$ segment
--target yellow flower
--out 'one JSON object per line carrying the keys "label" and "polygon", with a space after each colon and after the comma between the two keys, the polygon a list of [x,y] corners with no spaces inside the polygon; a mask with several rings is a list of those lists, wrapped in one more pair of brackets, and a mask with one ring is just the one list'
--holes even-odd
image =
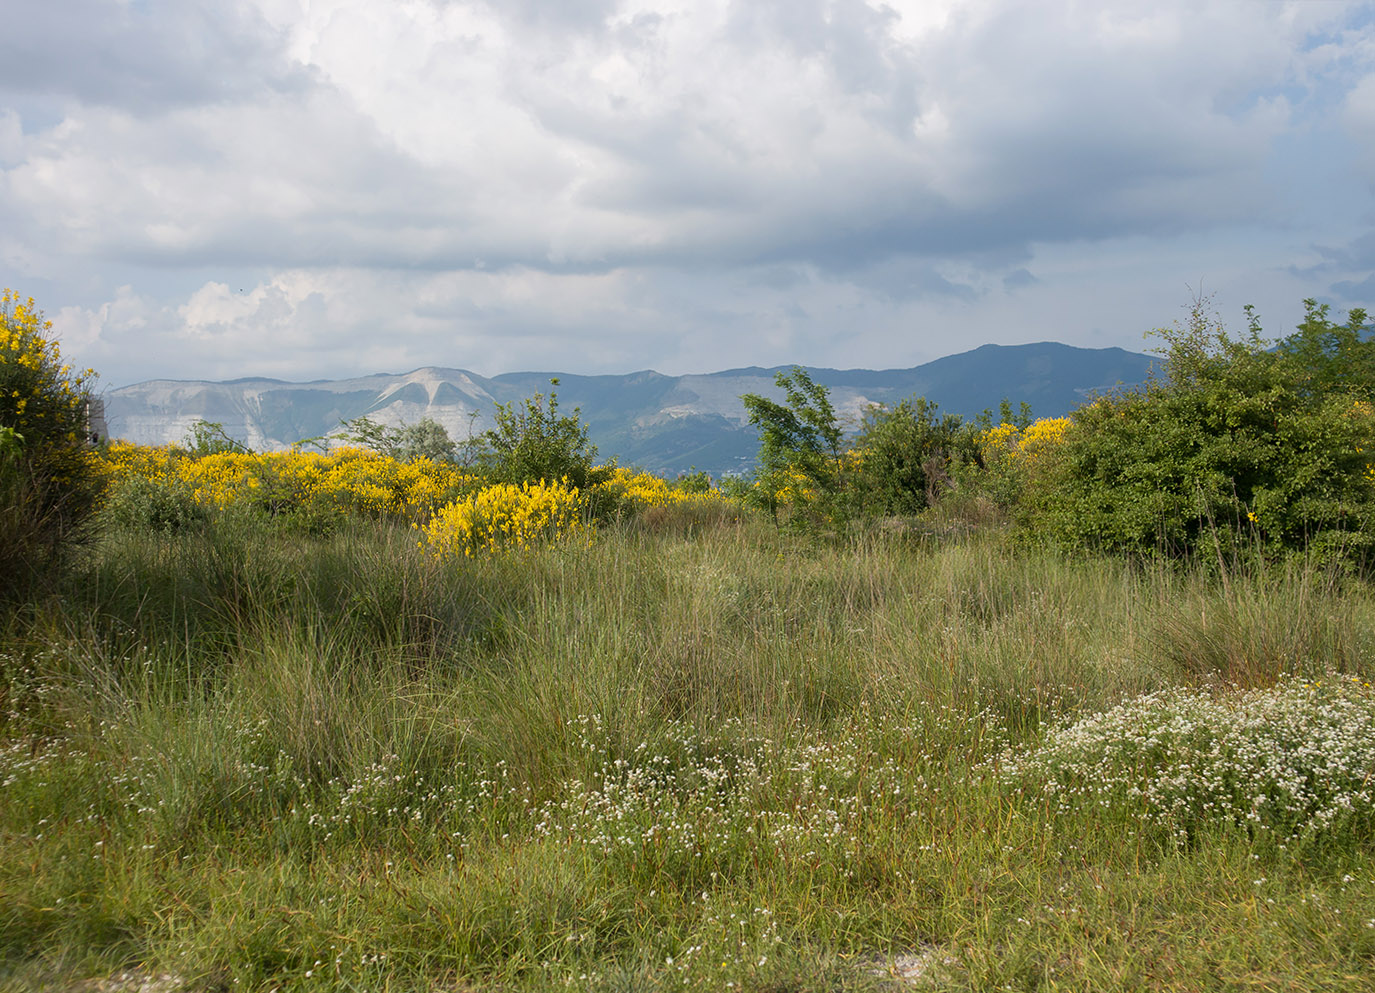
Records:
{"label": "yellow flower", "polygon": [[566,540],[591,532],[591,525],[585,519],[584,501],[577,487],[569,487],[566,480],[558,483],[526,483],[519,486],[500,484],[486,487],[467,497],[449,504],[438,511],[424,530],[425,538],[435,557],[442,559],[458,556],[470,557],[476,552],[492,554],[505,550],[527,550],[534,544]]}

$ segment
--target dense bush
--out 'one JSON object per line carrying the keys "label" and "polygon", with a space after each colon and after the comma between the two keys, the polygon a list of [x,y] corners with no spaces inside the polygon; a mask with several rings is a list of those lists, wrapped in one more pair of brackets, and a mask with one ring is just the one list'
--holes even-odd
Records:
{"label": "dense bush", "polygon": [[33,303],[6,289],[0,296],[0,429],[6,430],[0,458],[0,588],[0,598],[10,599],[30,592],[86,531],[101,490],[101,478],[87,445],[87,411],[92,373],[78,373],[62,363],[57,343],[48,337],[51,325]]}
{"label": "dense bush", "polygon": [[851,481],[856,505],[865,513],[884,515],[915,514],[931,506],[948,490],[961,467],[982,462],[976,426],[953,414],[936,415],[936,405],[920,397],[891,406],[876,406],[866,413],[861,429],[854,441],[854,473]]}
{"label": "dense bush", "polygon": [[211,517],[208,508],[197,500],[190,484],[177,477],[133,475],[123,480],[112,489],[103,511],[105,521],[114,528],[130,531],[146,530],[158,533],[174,533],[203,527]]}
{"label": "dense bush", "polygon": [[[835,530],[855,519],[915,515],[927,510],[954,488],[976,495],[988,485],[991,477],[985,471],[986,436],[993,425],[991,411],[970,422],[954,414],[937,415],[935,404],[920,396],[891,405],[875,404],[866,411],[858,431],[848,439],[824,386],[812,381],[804,369],[777,373],[776,382],[785,395],[785,404],[752,393],[740,397],[760,435],[759,464],[747,495],[752,502],[767,509],[777,523],[807,529],[821,525]],[[1016,415],[1005,400],[1001,414],[1009,430],[1017,431],[1031,421],[1027,405]]]}
{"label": "dense bush", "polygon": [[584,510],[586,498],[579,490],[564,483],[540,481],[518,485],[498,483],[484,488],[439,510],[423,531],[429,549],[440,559],[512,550],[528,550],[531,546],[575,538],[588,532]]}
{"label": "dense bush", "polygon": [[[496,404],[496,427],[485,433],[481,460],[494,482],[516,485],[526,483],[567,481],[581,491],[608,479],[615,465],[594,466],[598,448],[588,440],[588,430],[576,408],[571,415],[560,415],[556,391],[551,390],[548,396],[538,393],[520,403]],[[557,387],[558,379],[551,379],[551,385]]]}
{"label": "dense bush", "polygon": [[1375,483],[1369,466],[1375,446],[1375,412],[1368,401],[1373,383],[1350,372],[1370,368],[1373,343],[1361,333],[1365,312],[1353,309],[1344,328],[1332,325],[1324,309],[1309,301],[1307,318],[1296,334],[1273,347],[1263,339],[1253,314],[1248,336],[1235,340],[1198,304],[1187,327],[1164,330],[1167,377],[1154,379],[1142,388],[1108,395],[1076,410],[1050,471],[1024,495],[1026,522],[1037,531],[1071,544],[1126,551],[1217,556],[1258,549],[1273,553],[1303,549],[1325,558],[1362,559],[1375,539]]}

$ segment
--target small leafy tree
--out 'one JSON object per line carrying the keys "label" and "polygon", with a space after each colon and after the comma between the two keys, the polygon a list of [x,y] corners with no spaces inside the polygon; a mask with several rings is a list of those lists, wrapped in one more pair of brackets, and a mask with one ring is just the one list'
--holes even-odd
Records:
{"label": "small leafy tree", "polygon": [[395,429],[375,421],[365,415],[355,418],[341,421],[341,427],[345,429],[339,437],[346,442],[385,455],[391,455],[395,445]]}
{"label": "small leafy tree", "polygon": [[227,453],[242,454],[251,454],[251,450],[243,443],[231,437],[225,430],[222,423],[199,419],[191,425],[183,445],[193,457],[199,458],[211,455]]}
{"label": "small leafy tree", "polygon": [[788,488],[793,477],[799,476],[809,484],[814,494],[813,499],[833,514],[836,507],[835,498],[841,488],[843,463],[843,433],[825,386],[815,383],[802,367],[795,367],[789,372],[777,372],[775,382],[785,393],[786,405],[755,393],[740,396],[752,424],[760,430],[758,482],[759,499],[778,521],[779,493]]}
{"label": "small leafy tree", "polygon": [[[615,463],[600,467],[593,465],[598,450],[589,440],[587,427],[582,421],[579,407],[570,415],[560,414],[556,391],[552,388],[548,395],[539,392],[518,403],[496,404],[496,426],[483,435],[485,449],[482,459],[493,481],[512,485],[542,481],[555,483],[565,479],[574,487],[584,490],[611,477]],[[558,378],[550,379],[551,387],[558,387]]]}
{"label": "small leafy tree", "polygon": [[707,471],[698,470],[694,467],[685,473],[680,473],[673,484],[674,488],[685,493],[702,494],[710,492],[713,487],[712,477]]}
{"label": "small leafy tree", "polygon": [[436,421],[428,417],[423,417],[417,424],[403,426],[399,431],[395,452],[395,457],[402,461],[409,461],[424,458],[434,461],[455,461],[457,446],[444,427]]}
{"label": "small leafy tree", "polygon": [[[1311,396],[1327,392],[1345,392],[1368,402],[1375,400],[1375,343],[1372,339],[1373,330],[1367,323],[1367,312],[1361,308],[1352,308],[1344,325],[1337,325],[1329,319],[1330,307],[1311,298],[1304,301],[1305,317],[1294,334],[1280,342],[1277,349],[1294,378],[1296,390]],[[1259,324],[1253,308],[1247,307],[1246,312],[1253,335],[1259,336]]]}
{"label": "small leafy tree", "polygon": [[456,461],[458,446],[441,424],[426,416],[415,424],[393,427],[374,421],[365,415],[341,422],[345,430],[343,439],[400,461],[428,458],[434,461]]}
{"label": "small leafy tree", "polygon": [[57,343],[48,337],[51,326],[31,300],[5,289],[0,295],[0,598],[9,599],[25,595],[41,583],[72,545],[85,537],[102,489],[100,470],[87,445],[87,412],[93,372],[75,372],[62,362]]}

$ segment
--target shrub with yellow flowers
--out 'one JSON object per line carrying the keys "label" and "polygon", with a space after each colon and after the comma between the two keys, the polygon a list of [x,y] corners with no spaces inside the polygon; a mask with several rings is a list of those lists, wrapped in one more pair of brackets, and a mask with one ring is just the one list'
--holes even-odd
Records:
{"label": "shrub with yellow flowers", "polygon": [[605,523],[614,521],[635,522],[652,530],[669,530],[689,532],[738,520],[741,508],[738,502],[715,488],[707,474],[699,473],[673,483],[647,472],[613,467],[609,477],[586,491],[589,498],[588,509],[595,520]]}
{"label": "shrub with yellow flowers", "polygon": [[188,461],[185,453],[175,448],[138,445],[123,441],[114,441],[107,446],[100,461],[107,488],[104,515],[108,524],[127,530],[150,530],[164,533],[181,531],[201,526],[209,520],[209,509],[196,501],[193,485],[179,470]]}
{"label": "shrub with yellow flowers", "polygon": [[94,372],[79,373],[63,363],[57,342],[51,339],[52,324],[30,299],[6,289],[0,296],[0,428],[4,433],[4,453],[0,460],[0,598],[23,597],[58,564],[66,550],[86,534],[101,488],[99,469],[87,448],[87,409]]}
{"label": "shrub with yellow flowers", "polygon": [[0,293],[0,429],[5,431],[7,453],[0,466],[0,596],[11,597],[25,593],[55,565],[66,549],[84,534],[102,488],[99,473],[86,444],[87,409],[93,372],[78,372],[63,364],[57,343],[50,337],[51,325],[31,300],[7,289]]}
{"label": "shrub with yellow flowers", "polygon": [[980,434],[978,444],[986,464],[1041,463],[1054,459],[1063,448],[1066,434],[1074,424],[1071,417],[1040,418],[1023,428],[1007,421],[989,428]]}
{"label": "shrub with yellow flowers", "polygon": [[423,542],[437,558],[444,559],[527,549],[537,545],[591,535],[592,526],[586,512],[584,495],[565,480],[553,483],[542,481],[532,483],[491,485],[440,509],[423,529]]}
{"label": "shrub with yellow flowers", "polygon": [[317,533],[327,531],[348,515],[422,523],[428,520],[436,510],[474,488],[477,480],[453,464],[422,458],[404,461],[354,447],[329,453],[295,451],[258,453],[223,450],[200,456],[175,447],[155,447],[113,443],[105,454],[105,475],[111,487],[111,514],[118,523],[149,526],[162,531],[206,519],[206,515],[232,509],[260,512]]}
{"label": "shrub with yellow flowers", "polygon": [[633,517],[645,509],[666,505],[673,498],[673,492],[666,480],[648,473],[616,467],[608,479],[596,485],[595,489],[599,505],[605,509],[600,516]]}
{"label": "shrub with yellow flowers", "polygon": [[388,517],[402,519],[417,523],[427,520],[436,510],[475,488],[479,480],[454,464],[423,457],[404,461],[363,449],[350,448],[329,454],[320,488],[335,504],[350,511],[379,519]]}
{"label": "shrub with yellow flowers", "polygon": [[985,469],[982,486],[1000,505],[1010,506],[1022,499],[1030,488],[1045,484],[1064,455],[1065,443],[1074,423],[1071,417],[1041,418],[1024,426],[1007,421],[988,427],[977,435],[977,444]]}

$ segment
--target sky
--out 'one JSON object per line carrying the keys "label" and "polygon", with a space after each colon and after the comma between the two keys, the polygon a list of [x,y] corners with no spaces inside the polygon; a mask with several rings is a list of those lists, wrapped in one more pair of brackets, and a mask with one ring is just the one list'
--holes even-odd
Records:
{"label": "sky", "polygon": [[1329,0],[1087,0],[62,0],[8,0],[0,50],[0,283],[34,298],[53,323],[66,359],[97,370],[106,389],[149,379],[340,378],[438,365],[490,375],[516,371],[701,373],[755,364],[900,369],[984,344],[1053,340],[1086,347],[1153,348],[1145,332],[1181,320],[1200,293],[1230,328],[1244,329],[1243,304],[1255,304],[1271,337],[1291,332],[1306,299],[1375,310],[1375,4]]}

